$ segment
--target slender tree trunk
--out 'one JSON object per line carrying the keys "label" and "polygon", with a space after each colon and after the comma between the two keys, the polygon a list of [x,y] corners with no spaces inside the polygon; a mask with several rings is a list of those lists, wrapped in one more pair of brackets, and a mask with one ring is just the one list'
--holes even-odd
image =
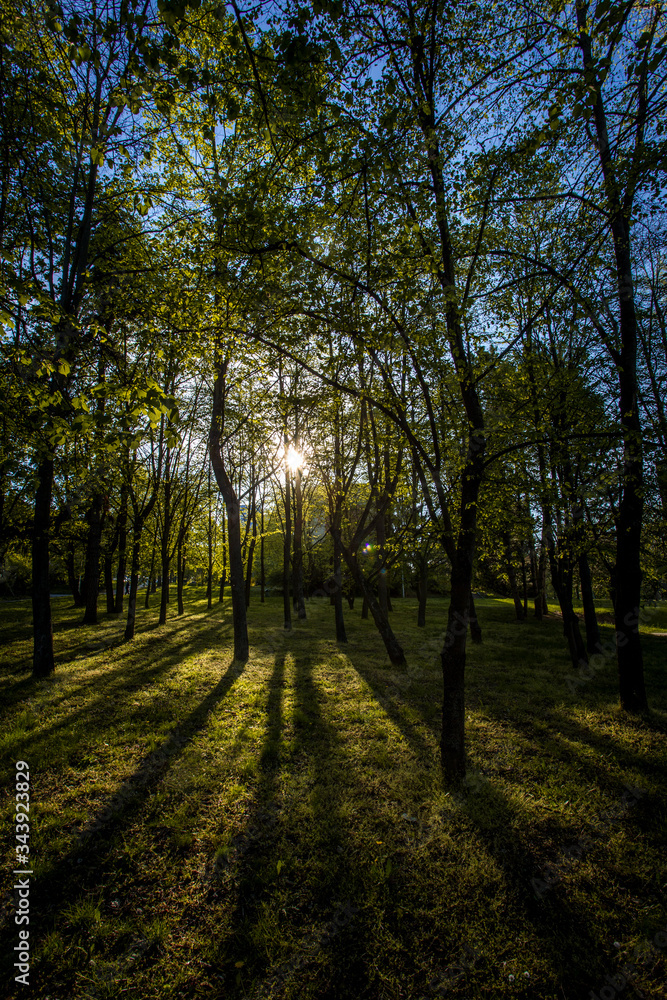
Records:
{"label": "slender tree trunk", "polygon": [[135,521],[133,528],[133,539],[131,559],[130,588],[130,592],[128,598],[128,608],[126,626],[124,637],[126,641],[132,640],[135,634],[136,614],[137,597],[139,573],[140,557],[140,548],[143,525],[140,521]]}
{"label": "slender tree trunk", "polygon": [[244,587],[244,571],[242,555],[240,503],[225,467],[221,446],[221,442],[224,420],[224,409],[226,364],[216,359],[216,369],[213,396],[212,417],[209,435],[209,452],[214,475],[225,504],[227,516],[234,641],[234,660],[240,662],[246,662],[249,654],[249,646]]}
{"label": "slender tree trunk", "polygon": [[351,552],[342,542],[340,530],[333,529],[338,536],[342,554],[354,580],[366,599],[368,607],[385,646],[389,658],[393,666],[405,666],[406,662],[404,652],[379,604],[365,580],[358,563],[356,553]]}
{"label": "slender tree trunk", "polygon": [[469,616],[469,624],[472,642],[475,644],[482,644],[482,631],[476,614],[476,610],[472,590],[471,588],[469,600],[469,608],[468,612]]}
{"label": "slender tree trunk", "polygon": [[579,569],[586,636],[586,647],[588,654],[592,655],[597,652],[598,648],[601,644],[601,638],[598,624],[592,585],[592,580],[587,555],[584,551],[580,556],[578,561]]}
{"label": "slender tree trunk", "polygon": [[[291,504],[290,499],[291,487],[289,467],[285,458],[285,506],[284,529],[283,560],[283,594],[284,616],[284,627],[287,631],[292,629],[291,616],[290,587],[290,564],[291,542]],[[288,437],[286,431],[284,437],[285,454],[287,457],[288,445]]]}
{"label": "slender tree trunk", "polygon": [[84,603],[79,587],[78,578],[75,571],[75,567],[74,552],[72,546],[68,545],[65,556],[65,561],[68,580],[68,585],[71,591],[75,607],[82,607]]}
{"label": "slender tree trunk", "polygon": [[426,622],[425,618],[426,612],[428,581],[428,560],[425,556],[419,555],[418,601],[418,619],[417,623],[418,627],[425,627]]}
{"label": "slender tree trunk", "polygon": [[385,522],[384,514],[382,512],[376,519],[376,537],[378,548],[378,557],[382,565],[378,574],[377,584],[378,598],[378,602],[384,616],[388,619],[389,609],[387,575],[387,570],[384,564],[387,558],[386,545]]}
{"label": "slender tree trunk", "polygon": [[32,599],[34,648],[33,649],[33,677],[38,678],[49,676],[54,670],[53,640],[51,618],[49,571],[50,551],[50,529],[54,463],[51,457],[45,457],[40,462],[38,468],[38,483],[35,496],[32,549]]}
{"label": "slender tree trunk", "polygon": [[614,605],[621,709],[628,711],[648,711],[644,679],[643,656],[638,625],[641,602],[641,539],[643,516],[643,452],[642,431],[638,404],[637,361],[638,335],[634,293],[630,229],[632,198],[629,191],[621,191],[608,134],[605,106],[587,23],[587,4],[577,0],[576,9],[579,32],[578,43],[582,52],[584,69],[593,95],[593,121],[610,214],[610,226],[614,250],[619,311],[620,348],[614,360],[619,382],[619,408],[624,451],[621,498],[616,525],[616,597]]}
{"label": "slender tree trunk", "polygon": [[260,602],[265,604],[265,561],[264,538],[264,518],[263,499],[262,502],[261,512],[260,537]]}
{"label": "slender tree trunk", "polygon": [[588,658],[579,627],[579,620],[573,609],[572,598],[573,568],[571,548],[568,541],[557,548],[554,540],[551,516],[548,511],[545,515],[546,536],[552,583],[561,611],[563,622],[563,630],[569,649],[572,665],[576,669],[582,664],[588,664]]}
{"label": "slender tree trunk", "polygon": [[156,592],[157,582],[155,575],[156,539],[157,541],[157,524],[153,536],[152,543],[150,569],[147,581],[144,603],[145,610],[149,608],[150,598],[150,594]]}
{"label": "slender tree trunk", "polygon": [[100,560],[100,545],[102,525],[102,500],[99,494],[95,494],[88,512],[88,523],[89,527],[87,540],[85,578],[86,603],[83,621],[84,624],[97,624],[97,608],[99,592]]}
{"label": "slender tree trunk", "polygon": [[118,539],[118,560],[116,582],[116,590],[114,611],[118,614],[123,612],[125,578],[126,574],[127,552],[127,488],[124,484],[121,489],[121,497],[118,526],[119,530]]}
{"label": "slender tree trunk", "polygon": [[540,576],[538,566],[538,561],[535,549],[532,531],[529,538],[530,554],[530,560],[531,578],[534,602],[534,615],[538,620],[542,620],[542,595],[540,585]]}
{"label": "slender tree trunk", "polygon": [[219,588],[219,603],[222,603],[224,598],[224,592],[227,582],[227,543],[226,538],[225,507],[223,503],[223,507],[221,512],[222,522],[222,543],[223,547],[222,558],[222,569]]}
{"label": "slender tree trunk", "polygon": [[105,555],[104,562],[104,574],[106,598],[106,608],[107,614],[115,614],[115,599],[113,575],[113,558],[111,553]]}
{"label": "slender tree trunk", "polygon": [[184,614],[183,591],[185,572],[185,557],[183,541],[179,538],[177,546],[177,613],[179,617]]}
{"label": "slender tree trunk", "polygon": [[252,582],[252,574],[256,541],[255,537],[251,537],[248,549],[248,554],[246,568],[245,593],[246,607],[250,606]]}
{"label": "slender tree trunk", "polygon": [[523,601],[523,614],[522,616],[524,620],[528,618],[528,593],[527,574],[525,552],[522,551],[521,567],[522,579]]}
{"label": "slender tree trunk", "polygon": [[167,478],[165,482],[164,503],[161,544],[161,586],[159,620],[159,625],[165,625],[167,618],[167,606],[169,602],[170,580],[170,568],[171,556],[169,548],[171,525],[171,512],[170,508],[171,492],[171,481]]}
{"label": "slender tree trunk", "polygon": [[256,507],[254,489],[254,469],[253,472],[253,486],[250,516],[252,521],[252,535],[249,542],[246,569],[245,594],[246,607],[250,606],[252,580],[252,574],[257,535],[256,512]]}
{"label": "slender tree trunk", "polygon": [[523,608],[517,584],[516,575],[512,555],[512,550],[510,534],[506,531],[503,535],[503,539],[504,545],[507,570],[511,593],[513,599],[517,620],[522,621],[524,616],[523,613]]}
{"label": "slender tree trunk", "polygon": [[303,505],[301,481],[301,471],[297,468],[295,472],[294,491],[295,502],[294,507],[293,569],[293,590],[294,606],[299,619],[306,619],[306,614],[303,579]]}
{"label": "slender tree trunk", "polygon": [[340,538],[337,539],[334,534],[333,543],[333,575],[335,587],[333,594],[334,600],[334,610],[336,637],[337,642],[343,643],[347,643],[347,638],[344,620],[343,605],[342,600],[343,596],[342,589],[342,555],[340,542]]}
{"label": "slender tree trunk", "polygon": [[212,596],[213,588],[213,530],[212,515],[211,492],[211,470],[209,463],[208,474],[208,532],[207,536],[208,548],[207,579],[206,595],[207,601],[207,608],[210,610],[213,604]]}

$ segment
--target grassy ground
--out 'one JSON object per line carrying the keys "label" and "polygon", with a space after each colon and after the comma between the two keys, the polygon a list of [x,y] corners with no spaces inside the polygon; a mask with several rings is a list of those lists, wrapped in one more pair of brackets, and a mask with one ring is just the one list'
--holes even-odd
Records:
{"label": "grassy ground", "polygon": [[611,996],[608,976],[625,997],[667,997],[667,863],[664,838],[667,765],[667,637],[647,635],[667,628],[667,610],[652,614],[643,627],[651,718],[622,718],[617,708],[614,658],[602,657],[589,677],[574,677],[557,618],[517,624],[509,601],[478,600],[485,643],[470,648],[467,680],[469,776],[465,789],[452,794],[443,785],[436,761],[440,688],[437,655],[445,602],[430,601],[427,629],[417,629],[415,601],[396,601],[392,622],[407,651],[409,670],[391,670],[373,624],[348,611],[349,644],[339,648],[332,639],[332,610],[323,599],[308,603],[308,620],[283,633],[279,598],[251,608],[251,656],[244,668],[232,663],[228,604],[209,612],[199,593],[192,593],[184,616],[158,628],[155,609],[141,613],[136,641],[123,646],[121,621],[105,617],[97,628],[83,627],[65,598],[54,600],[57,674],[49,681],[30,680],[30,610],[27,601],[0,606],[3,802],[3,955],[14,947],[14,761],[28,761],[31,774],[30,988],[14,984],[10,958],[1,969],[8,997],[71,998],[363,998],[512,997],[569,1000]]}

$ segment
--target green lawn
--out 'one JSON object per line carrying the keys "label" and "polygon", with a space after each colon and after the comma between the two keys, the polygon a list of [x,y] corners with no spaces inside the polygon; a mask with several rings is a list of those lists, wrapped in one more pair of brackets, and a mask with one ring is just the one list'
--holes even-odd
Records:
{"label": "green lawn", "polygon": [[[510,601],[479,599],[484,645],[469,648],[467,676],[469,775],[465,789],[452,794],[443,785],[438,766],[439,672],[437,653],[445,615],[445,601],[429,601],[427,628],[416,628],[416,601],[396,599],[391,621],[407,652],[408,671],[392,670],[373,624],[346,610],[349,644],[339,648],[333,639],[333,609],[322,598],[308,603],[308,620],[283,633],[281,598],[250,608],[251,656],[245,667],[232,664],[229,603],[208,612],[200,592],[192,592],[184,616],[157,627],[157,606],[139,615],[137,640],[122,644],[122,621],[103,617],[99,627],[77,627],[81,616],[64,597],[54,600],[57,671],[52,681],[30,680],[30,603],[0,605],[3,802],[3,975],[8,997],[71,998],[367,998],[512,997],[577,1000],[599,995],[630,961],[635,966],[622,997],[666,997],[667,907],[666,809],[667,757],[667,638],[647,634],[667,627],[665,607],[643,627],[651,718],[623,718],[617,708],[615,663],[608,657],[587,677],[574,678],[557,618],[516,624]],[[31,766],[31,805],[30,988],[14,983],[10,951],[18,939],[14,917],[13,764],[21,759]]]}

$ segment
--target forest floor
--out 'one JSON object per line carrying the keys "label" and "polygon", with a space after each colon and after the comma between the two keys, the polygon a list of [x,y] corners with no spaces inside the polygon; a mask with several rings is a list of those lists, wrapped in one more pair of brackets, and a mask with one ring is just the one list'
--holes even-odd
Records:
{"label": "forest floor", "polygon": [[[619,711],[614,657],[602,656],[588,678],[573,674],[558,617],[517,623],[508,600],[478,600],[484,643],[469,647],[467,678],[468,780],[457,793],[444,788],[438,764],[440,675],[437,655],[445,622],[445,601],[429,600],[426,629],[416,628],[416,601],[395,599],[391,622],[407,653],[408,670],[391,669],[373,623],[346,609],[347,647],[334,643],[332,609],[323,598],[308,602],[308,619],[284,634],[280,597],[261,605],[254,591],[250,615],[251,656],[243,667],[232,662],[229,601],[208,611],[201,591],[191,591],[183,615],[157,626],[157,604],[140,614],[135,642],[122,644],[122,620],[102,615],[98,627],[80,627],[81,614],[65,597],[53,600],[57,672],[49,681],[30,680],[30,602],[0,604],[0,676],[3,845],[2,855],[3,995],[56,1000],[87,998],[326,998],[332,1000],[507,997],[568,1000],[596,997],[667,997],[667,855],[665,851],[667,768],[667,637],[667,607],[648,612],[643,630],[650,717],[623,717]],[[9,953],[19,939],[14,920],[14,762],[21,760],[30,768],[30,988],[15,983]]]}

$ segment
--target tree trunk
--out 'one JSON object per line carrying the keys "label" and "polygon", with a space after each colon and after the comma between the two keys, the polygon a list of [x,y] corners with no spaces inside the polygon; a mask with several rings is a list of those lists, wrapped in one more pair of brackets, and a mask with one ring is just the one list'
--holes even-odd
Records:
{"label": "tree trunk", "polygon": [[356,554],[343,545],[339,529],[337,532],[340,548],[353,579],[364,595],[369,609],[382,639],[392,665],[401,667],[406,665],[405,656],[401,646],[389,624],[387,616],[383,614],[378,602],[366,582],[357,561]]}
{"label": "tree trunk", "polygon": [[113,558],[111,554],[106,554],[104,560],[104,574],[106,597],[106,608],[107,614],[115,614],[115,598],[112,565]]}
{"label": "tree trunk", "polygon": [[569,543],[560,544],[557,551],[554,539],[551,515],[545,513],[546,536],[552,583],[561,611],[563,622],[563,631],[566,638],[573,668],[577,669],[583,664],[588,664],[588,658],[579,627],[579,620],[573,609],[572,598],[573,566],[571,549]]}
{"label": "tree trunk", "polygon": [[223,508],[221,513],[222,521],[222,547],[223,545],[222,559],[223,565],[220,580],[218,601],[222,604],[224,597],[224,592],[227,581],[227,546],[226,535],[225,512],[225,507],[223,503]]}
{"label": "tree trunk", "polygon": [[616,525],[616,590],[614,607],[621,709],[628,711],[648,711],[644,679],[643,656],[638,625],[641,602],[641,539],[643,515],[643,455],[642,432],[638,403],[637,366],[637,320],[635,306],[630,231],[632,196],[628,189],[624,194],[620,189],[616,166],[609,140],[605,108],[587,22],[587,5],[580,1],[575,4],[579,31],[578,42],[582,52],[584,69],[593,95],[593,119],[608,205],[615,260],[619,316],[620,349],[614,359],[619,381],[619,409],[624,451],[621,498]]}
{"label": "tree trunk", "polygon": [[361,620],[368,620],[368,614],[369,604],[367,595],[365,590],[362,591],[363,597],[362,603]]}
{"label": "tree trunk", "polygon": [[523,612],[522,617],[524,621],[528,616],[528,596],[527,573],[526,566],[525,551],[522,551],[521,569],[522,577],[523,603]]}
{"label": "tree trunk", "polygon": [[388,619],[389,609],[387,571],[385,564],[387,556],[386,547],[385,518],[383,513],[376,518],[376,536],[378,548],[378,557],[381,564],[377,582],[378,598],[378,602],[384,616]]}
{"label": "tree trunk", "polygon": [[161,545],[161,586],[159,620],[160,625],[166,624],[167,616],[167,606],[169,601],[170,579],[170,567],[171,557],[169,547],[171,520],[170,502],[171,496],[171,484],[168,478],[165,482],[164,508],[163,515]]}
{"label": "tree trunk", "polygon": [[181,617],[184,613],[183,591],[185,572],[185,559],[184,546],[183,542],[179,539],[177,547],[177,615]]}
{"label": "tree trunk", "polygon": [[507,570],[511,593],[513,599],[517,621],[522,621],[524,616],[523,613],[523,608],[517,584],[515,569],[513,564],[511,540],[509,532],[504,532],[503,537]]}
{"label": "tree trunk", "polygon": [[264,518],[263,501],[262,499],[260,534],[260,602],[265,604],[265,561],[264,538]]}
{"label": "tree trunk", "polygon": [[128,609],[126,627],[124,637],[127,642],[134,638],[135,631],[138,582],[140,559],[140,546],[143,523],[135,521],[133,528],[133,539],[131,561],[130,590],[128,598]]}
{"label": "tree trunk", "polygon": [[244,587],[244,572],[242,555],[240,503],[225,467],[221,446],[221,440],[224,418],[224,399],[226,364],[216,360],[216,371],[213,394],[212,418],[209,436],[209,453],[214,474],[225,504],[227,515],[234,643],[234,660],[240,662],[246,662],[249,654],[249,646]]}
{"label": "tree trunk", "polygon": [[293,567],[292,573],[294,608],[300,620],[306,619],[306,613],[303,580],[303,506],[301,482],[301,472],[298,467],[295,471],[294,496],[295,500],[294,509]]}
{"label": "tree trunk", "polygon": [[53,640],[51,618],[49,573],[51,504],[53,484],[54,459],[45,457],[40,462],[38,468],[38,483],[35,496],[32,549],[32,599],[33,621],[33,678],[48,677],[54,670]]}
{"label": "tree trunk", "polygon": [[248,548],[248,552],[246,568],[245,593],[246,608],[250,606],[252,580],[252,573],[257,534],[255,497],[253,488],[253,493],[250,516],[252,521],[253,529]]}
{"label": "tree trunk", "polygon": [[117,577],[116,578],[115,613],[120,614],[123,610],[127,555],[127,486],[121,487],[121,499],[118,525],[119,529]]}
{"label": "tree trunk", "polygon": [[75,570],[74,550],[69,544],[66,551],[65,560],[68,581],[68,585],[71,591],[75,607],[82,607],[84,603],[79,587],[78,579]]}
{"label": "tree trunk", "polygon": [[102,500],[100,494],[95,494],[88,512],[88,522],[89,526],[86,549],[85,586],[86,600],[83,624],[97,624],[97,607],[99,592],[100,558],[100,545],[102,525],[101,513],[102,509]]}
{"label": "tree trunk", "polygon": [[418,596],[418,619],[417,623],[418,627],[425,627],[425,617],[427,600],[428,578],[428,559],[424,556],[419,556],[419,563]]}
{"label": "tree trunk", "polygon": [[207,585],[206,589],[207,609],[212,609],[213,602],[212,598],[213,588],[213,527],[212,508],[211,485],[211,468],[209,462],[208,473],[208,521],[207,544],[207,554],[208,558],[207,565]]}
{"label": "tree trunk", "polygon": [[[542,594],[540,584],[540,575],[532,532],[529,537],[530,555],[530,562],[531,578],[534,602],[534,615],[538,620],[542,620]],[[540,552],[540,558],[542,553],[542,546]]]}
{"label": "tree trunk", "polygon": [[579,569],[586,636],[586,650],[591,655],[597,652],[601,641],[592,586],[592,580],[587,556],[585,552],[578,558]]}
{"label": "tree trunk", "polygon": [[[283,590],[284,624],[285,630],[291,630],[290,575],[291,533],[291,501],[290,497],[291,487],[289,468],[285,457],[285,506],[284,529],[283,558]],[[285,454],[287,457],[288,445],[288,439],[286,431],[284,437]]]}
{"label": "tree trunk", "polygon": [[469,623],[472,643],[477,644],[482,644],[482,631],[476,614],[476,610],[473,596],[471,588],[469,600]]}
{"label": "tree trunk", "polygon": [[347,643],[347,638],[344,620],[343,607],[342,600],[343,596],[342,589],[342,555],[340,542],[340,538],[333,537],[333,576],[335,585],[335,589],[333,593],[334,601],[334,610],[336,637],[337,642]]}
{"label": "tree trunk", "polygon": [[156,592],[157,582],[154,571],[155,567],[156,546],[157,532],[157,525],[153,534],[150,569],[147,581],[144,605],[145,609],[149,609],[150,598],[150,594]]}

